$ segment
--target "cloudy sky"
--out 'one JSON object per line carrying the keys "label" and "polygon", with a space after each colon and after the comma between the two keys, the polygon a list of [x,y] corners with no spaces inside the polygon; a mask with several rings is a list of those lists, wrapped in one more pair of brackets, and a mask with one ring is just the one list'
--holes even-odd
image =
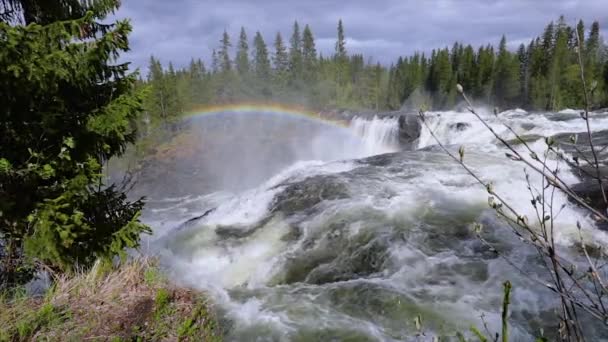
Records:
{"label": "cloudy sky", "polygon": [[476,45],[490,43],[497,44],[502,34],[506,34],[511,48],[522,42],[528,42],[531,37],[539,35],[546,24],[564,14],[569,23],[574,23],[581,17],[589,27],[593,20],[599,20],[604,37],[608,31],[608,0],[353,0],[214,0],[123,0],[123,6],[116,15],[121,18],[130,17],[135,28],[131,38],[132,50],[125,58],[131,61],[145,73],[148,58],[152,53],[164,62],[173,61],[176,66],[185,66],[192,56],[209,62],[212,50],[218,47],[222,31],[226,29],[235,43],[242,25],[251,38],[258,29],[270,46],[277,31],[281,31],[284,37],[288,39],[295,19],[302,25],[309,24],[316,39],[317,49],[324,54],[332,53],[335,42],[337,20],[341,18],[344,23],[347,40],[347,49],[351,52],[361,53],[388,65],[399,56],[440,47],[451,46],[455,40]]}

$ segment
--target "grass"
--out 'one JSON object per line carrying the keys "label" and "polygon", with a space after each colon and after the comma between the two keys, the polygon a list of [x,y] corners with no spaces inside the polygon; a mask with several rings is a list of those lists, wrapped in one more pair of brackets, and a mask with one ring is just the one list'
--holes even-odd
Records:
{"label": "grass", "polygon": [[215,319],[203,295],[189,289],[172,286],[158,269],[155,260],[141,259],[126,263],[117,268],[104,268],[98,263],[89,272],[59,279],[43,298],[34,298],[25,296],[22,290],[0,296],[0,341],[220,341],[222,337]]}

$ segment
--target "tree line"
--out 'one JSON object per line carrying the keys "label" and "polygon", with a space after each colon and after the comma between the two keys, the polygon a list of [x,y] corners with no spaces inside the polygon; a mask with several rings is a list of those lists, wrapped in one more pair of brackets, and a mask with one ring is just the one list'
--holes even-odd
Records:
{"label": "tree line", "polygon": [[584,57],[585,78],[593,93],[590,106],[596,108],[608,105],[608,50],[600,35],[600,27],[597,21],[592,23],[590,30],[586,32],[584,23],[580,20],[576,27],[569,26],[562,15],[556,23],[552,22],[547,25],[542,35],[531,40],[527,45],[523,44],[514,52],[508,50],[506,37],[504,35],[496,49],[491,45],[481,46],[476,50],[470,45],[455,43],[451,49],[446,48],[432,51],[430,57],[420,54],[405,58],[400,58],[390,70],[387,107],[396,109],[418,88],[431,94],[431,105],[436,108],[449,108],[456,104],[456,84],[460,84],[477,100],[503,108],[519,107],[531,110],[546,110],[553,111],[565,108],[583,108],[584,100],[580,90],[582,85],[577,57],[579,46]]}
{"label": "tree line", "polygon": [[243,27],[235,44],[236,54],[232,56],[233,41],[227,32],[223,33],[219,47],[213,51],[210,65],[206,65],[201,59],[192,59],[188,67],[178,70],[170,63],[164,67],[154,55],[150,58],[148,75],[143,84],[150,87],[146,107],[153,117],[165,118],[173,116],[190,107],[200,105],[229,103],[243,101],[278,101],[308,106],[315,108],[362,108],[383,109],[386,101],[384,91],[388,83],[387,69],[378,63],[373,63],[359,54],[348,54],[346,48],[346,38],[341,20],[337,28],[338,36],[335,47],[335,53],[331,56],[324,56],[317,51],[313,32],[308,24],[302,30],[299,23],[295,22],[288,41],[278,32],[270,47],[260,32],[256,32],[251,45],[246,31]]}
{"label": "tree line", "polygon": [[461,83],[476,100],[503,108],[521,107],[530,110],[559,110],[565,108],[581,108],[584,102],[580,94],[581,81],[577,61],[577,50],[580,45],[585,61],[585,77],[593,87],[592,105],[597,108],[608,105],[608,50],[601,37],[599,23],[594,21],[588,31],[581,20],[576,27],[569,26],[562,15],[557,22],[548,24],[542,35],[512,51],[507,48],[507,39],[503,36],[497,47],[488,44],[477,48],[457,42],[452,47],[434,50],[428,55],[423,52],[400,58],[393,65],[386,67],[360,54],[348,54],[343,21],[338,22],[335,49],[332,55],[324,56],[316,50],[314,35],[308,24],[302,31],[298,21],[294,23],[289,41],[285,41],[280,32],[276,34],[270,48],[258,30],[251,40],[243,27],[234,46],[235,54],[231,55],[233,40],[225,30],[218,46],[213,52],[209,66],[200,59],[192,59],[188,67],[176,69],[170,61],[164,68],[155,56],[150,57],[148,76],[141,84],[149,87],[146,108],[153,117],[168,118],[195,106],[250,101],[277,101],[302,105],[317,109],[350,109],[395,110],[407,104],[424,105],[429,108],[440,109],[450,108],[457,104],[456,84]]}

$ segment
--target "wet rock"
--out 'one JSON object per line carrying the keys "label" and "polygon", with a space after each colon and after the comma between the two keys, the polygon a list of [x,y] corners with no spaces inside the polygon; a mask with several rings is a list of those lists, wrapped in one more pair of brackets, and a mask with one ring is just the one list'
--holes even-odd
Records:
{"label": "wet rock", "polygon": [[463,131],[471,127],[471,124],[469,123],[463,122],[459,122],[454,124],[449,125],[449,128],[450,130]]}
{"label": "wet rock", "polygon": [[299,240],[302,236],[302,230],[300,227],[294,226],[290,226],[288,232],[280,239],[283,241],[289,242],[290,241],[295,241]]}
{"label": "wet rock", "polygon": [[580,118],[580,114],[579,114],[575,112],[571,113],[567,112],[563,112],[561,113],[557,113],[550,115],[547,116],[548,119],[552,121],[567,121],[575,119]]}
{"label": "wet rock", "polygon": [[535,129],[535,125],[531,123],[522,123],[521,126],[521,128],[527,131],[529,131],[533,129],[534,127]]}
{"label": "wet rock", "polygon": [[[565,152],[574,156],[579,155],[579,159],[582,161],[584,157],[592,161],[593,155],[590,148],[588,134],[585,132],[576,134],[568,133],[557,134],[553,137],[561,149]],[[602,149],[608,145],[608,130],[601,131],[592,133],[592,139],[598,159],[603,162],[608,161],[608,149]],[[571,137],[576,136],[576,145],[572,142]]]}
{"label": "wet rock", "polygon": [[591,180],[587,180],[583,182],[573,185],[572,188],[573,191],[590,205],[594,208],[602,212],[606,213],[606,205],[604,202],[603,196],[598,182]]}
{"label": "wet rock", "polygon": [[[574,172],[581,180],[581,182],[572,186],[572,190],[588,204],[602,213],[607,213],[607,207],[599,184],[597,180],[597,171],[594,165],[585,164],[585,159],[593,161],[594,157],[589,144],[589,136],[585,133],[577,133],[576,146],[571,141],[572,134],[559,134],[554,137],[559,144],[559,147],[567,153],[571,154],[574,158],[578,158],[579,166],[573,166]],[[603,188],[607,189],[608,179],[608,150],[604,149],[608,144],[608,131],[601,131],[592,133],[592,139],[599,162],[599,174],[605,184]],[[598,222],[598,226],[604,229],[608,229],[608,222]],[[571,203],[575,201],[570,198]]]}
{"label": "wet rock", "polygon": [[190,227],[194,225],[200,220],[208,215],[213,212],[216,208],[212,208],[207,210],[203,213],[204,214],[198,215],[189,219],[176,228],[177,231],[185,229]]}
{"label": "wet rock", "polygon": [[358,160],[357,162],[363,164],[375,166],[387,166],[392,164],[398,156],[395,154],[382,154]]}
{"label": "wet rock", "polygon": [[468,278],[474,282],[486,282],[489,278],[489,273],[488,264],[480,259],[475,261],[470,261],[456,264],[451,267],[451,271]]}
{"label": "wet rock", "polygon": [[519,145],[524,143],[522,142],[528,143],[536,141],[543,138],[543,137],[539,135],[532,134],[530,135],[522,135],[521,134],[520,139],[514,138],[516,139],[511,139],[507,141],[510,145]]}
{"label": "wet rock", "polygon": [[384,265],[388,258],[388,240],[379,238],[371,241],[367,244],[363,246],[357,244],[352,247],[345,250],[335,259],[331,263],[323,264],[311,271],[305,282],[317,285],[367,277],[373,274],[380,272],[384,269]]}
{"label": "wet rock", "polygon": [[400,144],[404,147],[410,147],[420,136],[422,126],[417,116],[413,114],[404,114],[399,116],[398,122],[399,126],[399,140]]}
{"label": "wet rock", "polygon": [[215,231],[217,235],[223,239],[232,238],[240,239],[251,235],[257,230],[256,227],[247,228],[247,227],[223,226],[218,226]]}
{"label": "wet rock", "polygon": [[285,271],[282,277],[284,279],[279,279],[279,283],[289,284],[299,282],[304,282],[311,272],[316,268],[326,264],[329,264],[338,257],[341,251],[347,249],[347,242],[343,237],[343,230],[347,228],[346,222],[332,222],[327,227],[327,231],[308,237],[302,244],[303,252],[288,259],[285,264]]}
{"label": "wet rock", "polygon": [[[414,341],[416,337],[406,338],[408,331],[414,334],[417,329],[413,318],[419,315],[423,317],[425,329],[432,329],[445,328],[451,324],[429,306],[421,304],[411,296],[388,286],[366,282],[349,282],[331,288],[320,296],[319,300],[330,303],[344,314],[381,325],[385,331],[399,341]],[[376,339],[365,339],[365,341]]]}
{"label": "wet rock", "polygon": [[305,281],[310,273],[316,268],[327,263],[330,263],[336,256],[335,251],[326,250],[324,251],[317,251],[313,253],[306,253],[291,259],[288,259],[285,266],[285,271],[282,278],[277,282],[283,284],[291,284]]}
{"label": "wet rock", "polygon": [[325,200],[332,200],[348,198],[350,197],[347,185],[339,177],[332,175],[321,175],[308,178],[309,179],[288,185],[286,189],[275,197],[274,201],[271,207],[272,212],[281,212],[288,216],[311,209],[319,203]]}

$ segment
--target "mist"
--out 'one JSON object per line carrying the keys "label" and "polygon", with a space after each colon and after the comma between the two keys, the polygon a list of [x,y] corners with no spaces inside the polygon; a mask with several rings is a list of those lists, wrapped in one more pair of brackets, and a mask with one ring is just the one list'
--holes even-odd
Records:
{"label": "mist", "polygon": [[196,116],[187,119],[176,134],[165,142],[155,147],[147,157],[143,167],[137,175],[137,182],[143,185],[134,188],[134,195],[144,194],[151,198],[198,193],[202,194],[219,191],[240,192],[255,187],[279,172],[299,161],[312,161],[325,162],[361,158],[377,154],[397,151],[396,131],[398,127],[396,119],[383,119],[369,120],[354,118],[350,124],[341,125],[309,118],[269,112],[227,112]]}

